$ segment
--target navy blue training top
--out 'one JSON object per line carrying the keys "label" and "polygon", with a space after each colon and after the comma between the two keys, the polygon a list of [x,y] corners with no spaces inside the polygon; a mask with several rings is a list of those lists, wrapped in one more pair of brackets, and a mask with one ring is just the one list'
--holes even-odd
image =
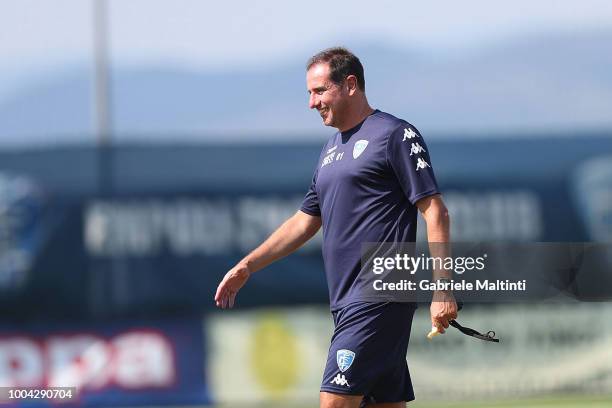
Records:
{"label": "navy blue training top", "polygon": [[371,279],[364,279],[360,258],[362,242],[414,242],[416,238],[417,209],[414,204],[422,198],[439,193],[427,146],[417,129],[407,122],[387,113],[376,110],[357,126],[344,132],[336,132],[323,147],[311,184],[300,209],[307,214],[321,217],[323,232],[322,250],[329,291],[331,310],[337,310],[352,302],[366,300],[360,297],[365,291],[360,285],[371,284]]}

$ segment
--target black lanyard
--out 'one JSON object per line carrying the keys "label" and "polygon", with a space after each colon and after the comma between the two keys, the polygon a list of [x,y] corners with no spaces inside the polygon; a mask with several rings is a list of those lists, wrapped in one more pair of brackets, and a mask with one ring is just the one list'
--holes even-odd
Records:
{"label": "black lanyard", "polygon": [[448,324],[456,328],[461,332],[466,335],[470,336],[486,341],[494,342],[498,343],[500,340],[495,338],[495,331],[489,331],[485,334],[481,334],[481,333],[471,328],[462,326],[455,320],[451,320]]}
{"label": "black lanyard", "polygon": [[[449,321],[449,325],[458,329],[463,334],[477,338],[481,340],[499,343],[499,339],[496,339],[495,336],[496,335],[494,331],[488,331],[485,335],[471,328],[462,326],[455,320]],[[458,310],[459,312],[463,307],[463,302],[457,300]]]}

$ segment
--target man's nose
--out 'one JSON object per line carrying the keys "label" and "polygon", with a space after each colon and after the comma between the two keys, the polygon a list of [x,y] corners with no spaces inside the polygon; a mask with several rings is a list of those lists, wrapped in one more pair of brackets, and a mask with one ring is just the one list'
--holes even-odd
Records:
{"label": "man's nose", "polygon": [[312,109],[316,108],[319,105],[319,101],[316,94],[315,93],[311,93],[309,99],[309,108]]}

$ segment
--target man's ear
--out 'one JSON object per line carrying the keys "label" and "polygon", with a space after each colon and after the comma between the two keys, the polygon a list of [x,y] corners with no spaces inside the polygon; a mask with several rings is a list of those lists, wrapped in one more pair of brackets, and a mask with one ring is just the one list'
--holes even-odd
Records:
{"label": "man's ear", "polygon": [[355,75],[349,75],[346,79],[346,83],[349,93],[351,96],[355,93],[358,88],[357,79]]}

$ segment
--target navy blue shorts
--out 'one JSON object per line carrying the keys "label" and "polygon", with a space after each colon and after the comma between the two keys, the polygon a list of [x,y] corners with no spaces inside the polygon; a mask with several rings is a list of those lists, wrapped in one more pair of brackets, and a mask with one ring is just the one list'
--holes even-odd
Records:
{"label": "navy blue shorts", "polygon": [[413,303],[353,303],[336,312],[332,312],[335,326],[321,387],[321,391],[339,394],[364,395],[364,403],[376,403],[410,401],[414,400],[414,394],[406,359],[412,321],[417,305]]}

